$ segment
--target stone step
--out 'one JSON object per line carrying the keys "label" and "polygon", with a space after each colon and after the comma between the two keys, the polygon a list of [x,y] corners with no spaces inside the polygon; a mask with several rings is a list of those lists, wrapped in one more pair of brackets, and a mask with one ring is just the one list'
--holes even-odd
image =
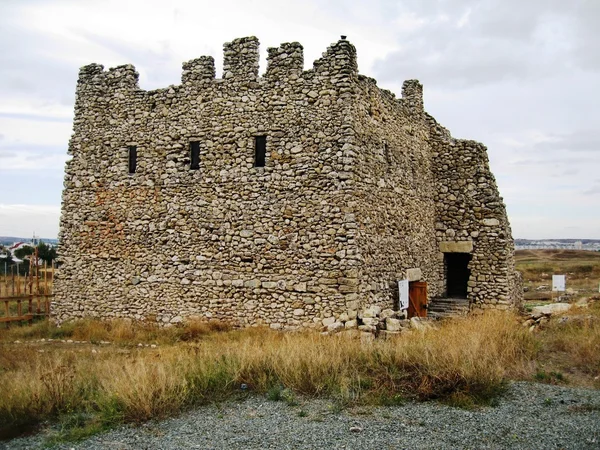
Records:
{"label": "stone step", "polygon": [[465,298],[433,298],[430,303],[443,303],[462,304],[469,304],[469,300]]}
{"label": "stone step", "polygon": [[469,300],[462,298],[435,298],[428,304],[428,316],[437,319],[467,315],[469,311]]}
{"label": "stone step", "polygon": [[463,312],[467,312],[470,310],[467,308],[445,308],[435,307],[432,307],[428,308],[429,313],[433,311],[438,312],[456,312],[458,313]]}
{"label": "stone step", "polygon": [[468,311],[460,311],[462,312],[454,311],[450,312],[436,311],[428,311],[428,317],[434,319],[440,318],[457,317],[463,317],[468,315]]}
{"label": "stone step", "polygon": [[442,319],[460,317],[468,315],[468,311],[458,312],[444,312],[432,311],[428,311],[428,317],[432,319]]}
{"label": "stone step", "polygon": [[445,306],[452,307],[454,306],[459,307],[469,307],[469,302],[446,302],[432,301],[428,304],[433,305],[437,305],[445,307]]}
{"label": "stone step", "polygon": [[430,303],[428,307],[429,310],[461,310],[466,309],[466,310],[470,309],[468,304],[464,305],[438,304],[434,304]]}

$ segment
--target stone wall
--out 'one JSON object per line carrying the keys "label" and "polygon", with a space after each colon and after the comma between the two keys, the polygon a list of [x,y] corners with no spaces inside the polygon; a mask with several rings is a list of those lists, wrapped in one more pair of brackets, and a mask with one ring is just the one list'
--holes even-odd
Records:
{"label": "stone wall", "polygon": [[[497,191],[488,169],[484,147],[452,139],[423,112],[422,87],[416,82],[406,82],[402,100],[378,88],[374,81],[358,75],[355,48],[344,38],[330,47],[310,70],[304,71],[302,45],[293,42],[268,50],[268,65],[264,77],[258,77],[258,40],[252,36],[224,44],[223,78],[215,78],[214,59],[206,56],[184,63],[181,85],[150,91],[140,90],[135,67],[128,65],[107,70],[95,63],[81,69],[78,83],[73,136],[68,147],[72,157],[66,167],[59,250],[63,264],[56,282],[55,318],[60,321],[78,317],[128,317],[174,324],[189,316],[215,318],[243,325],[265,324],[274,328],[315,327],[356,316],[357,310],[373,306],[390,309],[397,299],[396,280],[406,276],[408,269],[419,268],[432,296],[443,294],[444,272],[440,242],[447,238],[477,240],[473,267],[478,277],[470,292],[475,302],[508,301],[512,267],[512,241],[503,207],[498,206]],[[443,160],[458,164],[448,149],[459,145],[464,182],[444,175]],[[254,167],[255,137],[266,136],[266,167]],[[190,142],[199,142],[200,169],[190,169]],[[137,171],[128,173],[128,148],[137,148]],[[475,208],[485,205],[485,209],[455,214],[455,209]],[[491,261],[484,258],[489,250],[494,252]],[[468,188],[475,184],[475,198]]]}
{"label": "stone wall", "polygon": [[[415,120],[408,105],[407,99],[396,99],[392,93],[378,88],[374,80],[361,76],[354,107],[356,150],[356,185],[355,194],[356,214],[359,230],[357,241],[362,261],[362,267],[359,294],[366,304],[374,304],[384,309],[397,304],[397,280],[407,278],[407,270],[413,268],[420,269],[424,280],[436,287],[439,283],[439,260],[434,226],[435,222],[434,180],[432,171],[431,148],[426,138],[428,130],[423,121]],[[430,295],[440,294],[435,290],[431,290]]]}
{"label": "stone wall", "polygon": [[[181,85],[148,92],[139,89],[134,67],[126,65],[106,72],[96,64],[81,69],[77,95],[75,130],[69,149],[74,158],[67,164],[61,228],[62,275],[57,281],[56,317],[61,320],[75,316],[154,318],[164,322],[176,322],[189,315],[217,318],[243,324],[265,323],[280,326],[311,325],[345,307],[345,287],[356,275],[350,219],[345,208],[351,198],[342,148],[348,135],[344,122],[347,59],[355,57],[351,45],[343,41],[331,47],[313,70],[302,72],[302,47],[296,43],[269,50],[269,64],[266,76],[258,79],[258,40],[246,37],[225,45],[224,78],[215,80],[213,58],[204,57],[185,64]],[[254,136],[267,137],[267,163],[265,168],[254,168]],[[189,142],[200,142],[200,170],[189,170]],[[137,146],[138,160],[136,173],[128,174],[127,152],[130,145]]]}
{"label": "stone wall", "polygon": [[472,307],[485,307],[507,308],[514,305],[519,305],[522,299],[522,290],[520,286],[519,277],[514,268],[514,245],[504,203],[499,194],[494,176],[490,171],[486,146],[475,141],[455,139],[430,116],[426,116],[430,127],[434,175],[436,180],[436,201],[437,219],[435,227],[440,250],[447,253],[456,252],[471,252],[472,258],[469,264],[471,275],[468,285],[468,298]]}

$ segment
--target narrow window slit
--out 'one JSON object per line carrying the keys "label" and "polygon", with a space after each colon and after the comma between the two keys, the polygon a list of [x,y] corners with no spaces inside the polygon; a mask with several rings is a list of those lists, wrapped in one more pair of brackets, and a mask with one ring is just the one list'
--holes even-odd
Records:
{"label": "narrow window slit", "polygon": [[[384,142],[384,154],[385,160],[388,166],[390,166],[392,161],[391,160],[390,154],[387,142]],[[388,168],[389,170],[389,167]]]}
{"label": "narrow window slit", "polygon": [[128,149],[128,170],[130,174],[134,174],[136,172],[137,162],[137,147],[135,146],[129,146]]}
{"label": "narrow window slit", "polygon": [[254,167],[265,167],[266,159],[266,136],[255,136],[255,160]]}
{"label": "narrow window slit", "polygon": [[199,142],[197,141],[192,141],[194,142],[190,142],[190,169],[194,170],[198,170],[199,169],[200,159],[200,151]]}

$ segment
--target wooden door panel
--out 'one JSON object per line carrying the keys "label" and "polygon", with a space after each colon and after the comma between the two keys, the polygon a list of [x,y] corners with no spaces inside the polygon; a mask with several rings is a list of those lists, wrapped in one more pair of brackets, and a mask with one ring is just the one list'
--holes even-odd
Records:
{"label": "wooden door panel", "polygon": [[408,317],[427,317],[427,282],[410,282],[409,285],[409,300]]}

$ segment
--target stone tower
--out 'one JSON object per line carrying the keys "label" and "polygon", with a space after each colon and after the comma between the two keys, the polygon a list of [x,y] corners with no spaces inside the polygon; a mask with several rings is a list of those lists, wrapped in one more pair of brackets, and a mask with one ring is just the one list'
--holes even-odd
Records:
{"label": "stone tower", "polygon": [[259,46],[257,38],[247,37],[224,44],[223,78],[215,78],[214,59],[206,56],[183,64],[182,84],[152,91],[140,90],[136,69],[129,65],[106,70],[94,63],[79,70],[73,135],[68,148],[72,157],[66,167],[60,234],[61,273],[56,282],[55,318],[60,321],[85,316],[104,318],[120,317],[176,323],[190,316],[216,318],[242,325],[264,324],[276,328],[320,326],[325,321],[350,320],[366,307],[399,308],[397,280],[427,283],[427,298],[434,304],[437,298],[464,298],[470,308],[509,307],[520,301],[519,280],[514,270],[512,237],[504,206],[488,166],[486,148],[480,143],[455,139],[423,110],[422,86],[416,80],[405,81],[401,98],[376,86],[376,81],[358,74],[355,48],[345,38],[330,46],[310,70],[303,70],[303,47],[296,42],[269,49],[266,73],[258,77]]}

